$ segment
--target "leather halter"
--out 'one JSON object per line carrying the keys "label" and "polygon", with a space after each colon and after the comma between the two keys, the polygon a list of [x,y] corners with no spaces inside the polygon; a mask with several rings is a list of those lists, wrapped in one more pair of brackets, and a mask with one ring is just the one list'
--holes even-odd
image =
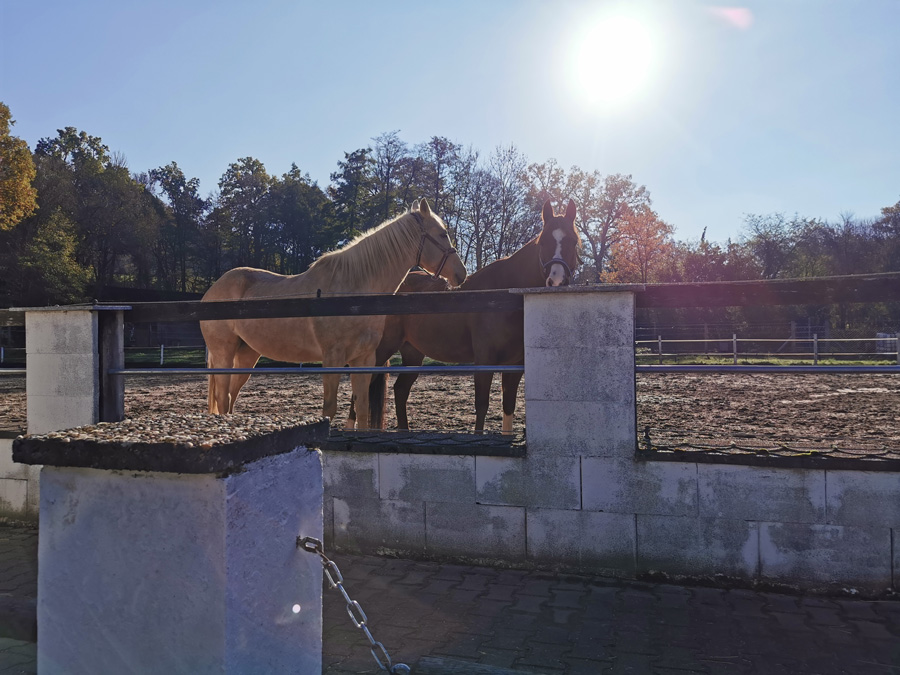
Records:
{"label": "leather halter", "polygon": [[558,264],[562,266],[564,270],[564,279],[561,285],[568,286],[572,275],[571,267],[561,258],[555,257],[544,263],[539,253],[539,260],[545,277],[549,277],[551,265]]}
{"label": "leather halter", "polygon": [[443,254],[436,271],[432,274],[432,278],[437,278],[440,274],[449,257],[457,252],[453,246],[447,248],[438,240],[425,230],[423,223],[423,218],[419,212],[412,212],[420,229],[421,236],[418,248],[416,262],[412,269],[426,271],[420,264],[423,251],[426,240],[434,244]]}

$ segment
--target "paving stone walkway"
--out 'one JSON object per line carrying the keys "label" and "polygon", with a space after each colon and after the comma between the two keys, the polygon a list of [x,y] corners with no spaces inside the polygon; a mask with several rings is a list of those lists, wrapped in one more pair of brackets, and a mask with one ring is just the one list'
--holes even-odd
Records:
{"label": "paving stone walkway", "polygon": [[[900,675],[900,601],[872,601],[622,581],[600,578],[335,554],[350,596],[361,604],[368,617],[370,630],[395,660],[434,673],[434,664],[479,664],[507,672],[571,675],[655,674],[684,675],[688,673],[786,675]],[[36,673],[36,643],[26,632],[34,621],[37,531],[0,525],[0,674]],[[338,592],[325,589],[324,675],[379,673],[364,635],[352,625]],[[472,665],[471,673],[490,672]],[[31,610],[23,627],[23,613]]]}

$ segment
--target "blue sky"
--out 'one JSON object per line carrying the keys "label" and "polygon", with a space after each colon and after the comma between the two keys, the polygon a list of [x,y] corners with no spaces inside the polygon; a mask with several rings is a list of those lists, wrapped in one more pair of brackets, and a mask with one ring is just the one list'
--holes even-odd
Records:
{"label": "blue sky", "polygon": [[514,144],[531,162],[555,159],[561,167],[630,175],[650,191],[658,215],[675,226],[678,239],[697,239],[706,227],[708,240],[739,238],[744,214],[777,212],[835,220],[844,212],[866,219],[900,200],[900,3],[895,0],[774,0],[729,4],[688,0],[612,2],[600,1],[461,0],[456,2],[248,2],[179,0],[175,2],[0,0],[0,100],[9,105],[16,123],[12,131],[31,145],[68,125],[99,137],[137,173],[176,161],[189,177],[199,177],[203,194],[211,193],[230,162],[249,155],[261,160],[271,174],[280,175],[294,162],[324,187],[344,153],[372,144],[372,137],[395,129],[411,146],[438,134],[488,155],[497,147]]}

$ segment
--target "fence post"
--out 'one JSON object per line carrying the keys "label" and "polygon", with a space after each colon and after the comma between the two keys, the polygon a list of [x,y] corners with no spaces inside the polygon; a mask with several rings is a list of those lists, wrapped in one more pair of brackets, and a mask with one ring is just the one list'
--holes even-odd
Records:
{"label": "fence post", "polygon": [[738,356],[737,358],[738,351],[737,338],[737,334],[734,332],[732,341],[733,343],[733,364],[737,366],[738,360]]}
{"label": "fence post", "polygon": [[0,346],[0,364],[4,363],[5,357],[4,347]]}
{"label": "fence post", "polygon": [[818,365],[819,351],[818,338],[818,334],[814,332],[813,337],[813,361],[814,361],[813,365]]}
{"label": "fence post", "polygon": [[163,343],[160,346],[160,366],[164,366],[164,352],[165,348]]}
{"label": "fence post", "polygon": [[[628,286],[527,289],[524,298],[526,431],[529,449],[524,459],[477,458],[476,475],[481,503],[523,506],[523,537],[530,561],[584,565],[632,573],[636,546],[634,515],[604,512],[595,505],[605,499],[623,470],[629,473],[623,484],[630,486],[637,442],[635,408],[634,339],[634,294]],[[599,488],[588,476],[610,476],[609,481]],[[562,337],[558,326],[571,325]],[[594,504],[595,512],[588,511],[588,503]]]}
{"label": "fence post", "polygon": [[207,448],[196,442],[161,443],[144,434],[135,442],[135,426],[121,423],[91,430],[16,439],[13,448],[14,461],[41,466],[37,620],[40,639],[37,651],[38,672],[116,673],[133,671],[160,673],[321,673],[322,664],[322,564],[318,556],[297,548],[297,536],[323,539],[323,473],[320,452],[308,448],[322,443],[328,435],[328,422],[280,422],[262,417],[256,435],[245,437],[246,429],[209,428],[192,415],[159,415],[151,423],[162,435],[186,439],[210,438]]}
{"label": "fence post", "polygon": [[900,333],[897,333],[896,335],[897,359],[897,364],[900,365]]}
{"label": "fence post", "polygon": [[98,404],[99,422],[116,422],[124,419],[124,377],[120,375],[109,375],[108,370],[124,368],[124,312],[119,309],[114,311],[106,311],[98,313],[99,350],[99,378]]}
{"label": "fence post", "polygon": [[658,362],[660,365],[663,363],[662,352],[662,335],[658,336]]}

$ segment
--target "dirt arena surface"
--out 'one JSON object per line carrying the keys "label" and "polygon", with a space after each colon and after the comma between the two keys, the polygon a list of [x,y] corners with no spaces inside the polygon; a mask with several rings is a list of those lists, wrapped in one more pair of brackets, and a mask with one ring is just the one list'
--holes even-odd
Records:
{"label": "dirt arena surface", "polygon": [[[717,444],[733,441],[742,446],[761,442],[792,445],[877,445],[900,448],[900,375],[736,374],[641,374],[637,375],[638,429],[650,428],[652,436],[684,436]],[[412,391],[409,406],[410,422],[418,429],[470,430],[474,423],[474,388],[471,376],[421,376]],[[133,417],[167,410],[206,411],[207,389],[205,376],[127,376],[126,381],[126,416]],[[321,381],[317,376],[254,375],[245,386],[237,403],[241,412],[293,411],[305,415],[321,415]],[[0,378],[0,431],[20,431],[26,427],[24,377],[4,376]],[[486,430],[498,432],[501,426],[499,376],[495,378]],[[339,391],[339,422],[342,426],[349,404],[350,384],[346,377]],[[524,431],[524,384],[520,386],[515,431]],[[396,424],[391,396],[388,408],[388,428]]]}

